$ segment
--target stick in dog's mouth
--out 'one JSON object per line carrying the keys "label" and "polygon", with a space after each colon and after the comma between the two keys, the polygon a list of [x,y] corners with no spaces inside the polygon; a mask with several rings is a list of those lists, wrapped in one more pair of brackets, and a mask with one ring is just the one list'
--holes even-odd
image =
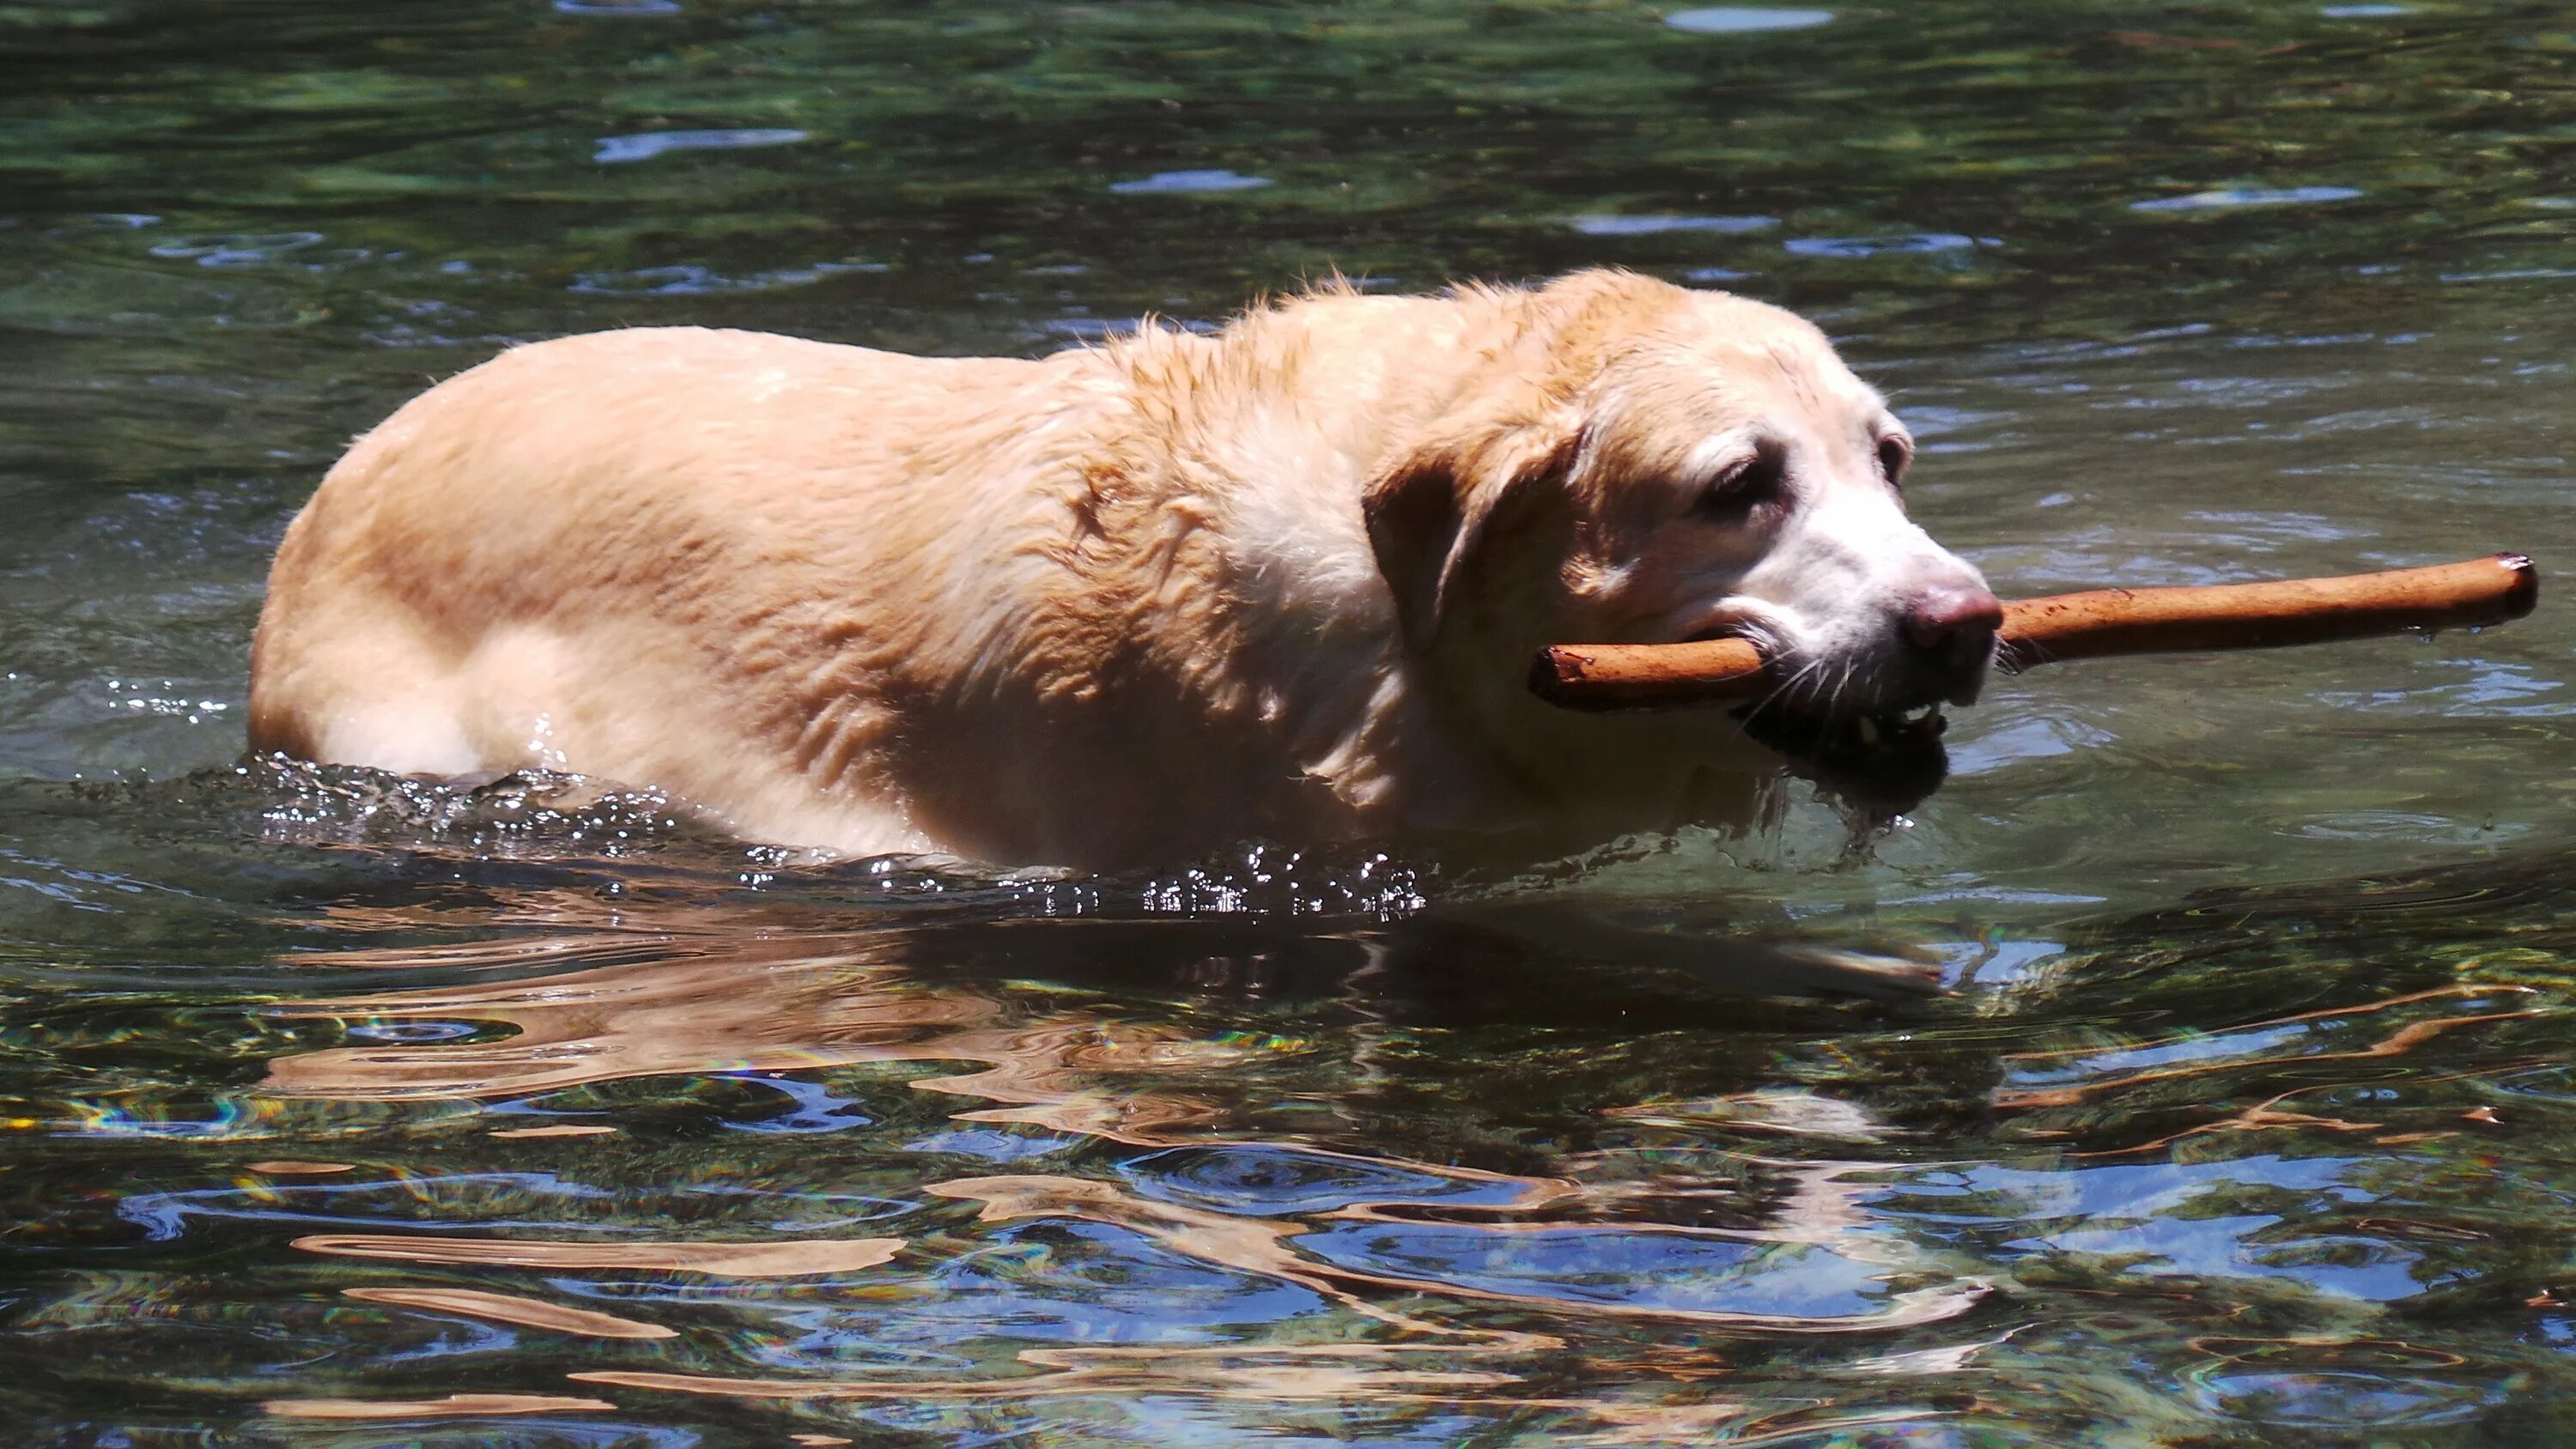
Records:
{"label": "stick in dog's mouth", "polygon": [[[1994,664],[2009,673],[2057,660],[2132,654],[2261,648],[2509,622],[2530,613],[2537,598],[2537,571],[2527,555],[2502,554],[2458,563],[2358,575],[2237,585],[2103,590],[2014,601],[2005,605]],[[1754,639],[1733,631],[1671,644],[1556,645],[1542,651],[1532,665],[1531,687],[1552,703],[1574,709],[1613,710],[1754,702],[1792,685]]]}
{"label": "stick in dog's mouth", "polygon": [[1941,784],[1947,772],[1945,699],[1926,696],[1854,710],[1837,699],[1844,674],[1821,658],[1801,664],[1755,629],[1737,623],[1705,632],[1684,643],[1750,651],[1763,662],[1758,693],[1739,698],[1725,711],[1747,737],[1785,760],[1792,768],[1856,802],[1889,812],[1909,809]]}
{"label": "stick in dog's mouth", "polygon": [[[1847,676],[1822,658],[1797,663],[1797,657],[1751,621],[1737,619],[1713,625],[1671,645],[1629,646],[1676,654],[1704,645],[1713,658],[1752,661],[1751,675],[1728,674],[1722,683],[1696,702],[1732,703],[1726,712],[1757,743],[1792,760],[1854,764],[1936,753],[1947,726],[1945,704],[1973,702],[1974,690],[1942,697],[1927,688],[1919,697],[1863,709],[1838,707],[1839,687]],[[1577,708],[1618,708],[1560,696],[1558,676],[1562,661],[1582,655],[1581,646],[1561,646],[1543,653],[1533,666],[1532,688],[1554,702]],[[1999,647],[1992,663],[2003,666]]]}
{"label": "stick in dog's mouth", "polygon": [[[2528,556],[2503,554],[2459,563],[2362,575],[2226,586],[2102,590],[2006,603],[1988,666],[2010,675],[2055,660],[2143,653],[2258,648],[2507,622],[2530,613],[2537,599],[2537,570]],[[1748,629],[1730,625],[1675,644],[1561,645],[1542,651],[1532,665],[1531,686],[1560,707],[1598,711],[1722,704],[1750,738],[1845,793],[1892,809],[1910,808],[1946,775],[1945,717],[1938,701],[1867,711],[1834,710],[1807,682],[1821,665],[1797,665]]]}

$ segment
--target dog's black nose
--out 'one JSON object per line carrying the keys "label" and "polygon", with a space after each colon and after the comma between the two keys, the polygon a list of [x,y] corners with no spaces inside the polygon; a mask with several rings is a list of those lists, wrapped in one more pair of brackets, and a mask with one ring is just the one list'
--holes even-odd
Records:
{"label": "dog's black nose", "polygon": [[1932,657],[1933,664],[1945,677],[1974,679],[1989,660],[2002,619],[2001,602],[1984,588],[1945,585],[1927,589],[1906,600],[1901,629],[1908,642]]}

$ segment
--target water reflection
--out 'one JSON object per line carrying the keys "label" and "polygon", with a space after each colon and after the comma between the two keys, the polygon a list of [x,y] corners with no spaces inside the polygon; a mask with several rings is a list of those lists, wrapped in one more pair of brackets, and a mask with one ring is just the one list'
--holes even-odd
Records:
{"label": "water reflection", "polygon": [[[2550,1303],[2547,1272],[2502,1259],[2492,1203],[2555,1201],[2529,1161],[2500,1169],[2486,1153],[2517,1115],[2560,1097],[2534,1054],[2555,998],[2521,929],[2459,963],[2355,954],[2359,922],[2476,920],[2562,898],[2551,859],[2520,867],[2203,898],[2152,924],[2106,917],[1976,996],[1871,1005],[1716,994],[1727,957],[1779,972],[1798,952],[1522,901],[1451,902],[1414,918],[1004,916],[714,894],[638,869],[611,895],[536,879],[351,895],[331,905],[333,945],[297,955],[295,982],[338,986],[258,1009],[258,1082],[217,1114],[247,1147],[232,1177],[124,1184],[106,1200],[125,1238],[72,1198],[24,1243],[193,1257],[273,1244],[293,1309],[218,1281],[110,1274],[15,1320],[23,1341],[120,1357],[195,1335],[235,1368],[298,1374],[268,1412],[369,1422],[615,1424],[639,1402],[763,1404],[813,1433],[931,1424],[952,1435],[1125,1422],[1110,1404],[1155,1401],[1220,1438],[1327,1409],[1438,1437],[1481,1425],[1618,1443],[1697,1434],[1935,1434],[1960,1415],[2001,1430],[2018,1421],[1958,1386],[2040,1381],[2113,1412],[2112,1384],[2065,1377],[2155,1310],[2165,1394],[2144,1419],[2180,1435],[2201,1424],[2484,1414],[2502,1381],[2445,1363],[2384,1318],[2493,1296]],[[2161,1035],[2097,1031],[2094,1008],[2149,979],[2204,1027]],[[50,1129],[121,1144],[160,1115],[136,1099],[115,1123],[57,1118]],[[506,1389],[541,1404],[522,1415],[469,1396]],[[543,1370],[496,1385],[494,1364]]]}
{"label": "water reflection", "polygon": [[[373,1185],[268,1190],[265,1207],[191,1196],[144,1215],[172,1226],[245,1210],[306,1226],[292,1245],[323,1257],[469,1272],[473,1283],[374,1283],[342,1291],[362,1302],[619,1342],[681,1335],[651,1305],[710,1303],[685,1281],[723,1279],[752,1336],[733,1348],[689,1334],[681,1369],[579,1368],[581,1383],[753,1397],[920,1402],[1152,1391],[1269,1401],[1528,1404],[1534,1360],[1563,1347],[1569,1327],[1631,1320],[1737,1333],[1901,1333],[1969,1313],[1986,1287],[1873,1222],[1847,1163],[1774,1162],[1711,1223],[1703,1189],[1596,1169],[1597,1181],[1457,1166],[1243,1133],[1263,1118],[1229,1079],[1287,1070],[1315,1108],[1369,1089],[1372,1057],[1402,1047],[1364,981],[1402,981],[1463,940],[1580,929],[1580,918],[1521,909],[1353,941],[1322,938],[1342,956],[1344,1019],[1324,1035],[1250,1040],[1089,1010],[1057,994],[954,982],[994,926],[823,933],[775,931],[705,909],[617,909],[618,930],[563,933],[570,902],[550,896],[526,902],[554,928],[522,941],[320,952],[307,965],[453,981],[279,1005],[290,1021],[334,1022],[356,1040],[272,1059],[263,1091],[301,1101],[389,1102],[468,1099],[507,1107],[514,1118],[561,1109],[630,1138],[653,1131],[654,1093],[717,1091],[755,1114],[723,1126],[828,1125],[863,1181],[885,1175],[884,1154],[1004,1155],[917,1133],[885,1087],[934,1096],[943,1115],[1085,1162],[1109,1147],[1100,1176],[1061,1173],[913,1178],[918,1208],[939,1224],[900,1238],[682,1240],[652,1225],[648,1204],[577,1194],[599,1221],[536,1205],[559,1187],[413,1183],[404,1195],[435,1212],[408,1231],[310,1232],[317,1221],[386,1221]],[[1096,924],[1099,952],[1242,947],[1241,931],[1193,932]],[[873,1359],[910,1339],[896,1379],[831,1372],[839,1343],[868,1341]],[[1032,1337],[1090,1337],[1158,1339],[1155,1349],[1014,1346]],[[1317,1318],[1351,1320],[1353,1339],[1303,1343]],[[554,1301],[572,1285],[621,1306],[613,1315]],[[1617,1405],[1567,1399],[1559,1407],[1624,1423]],[[761,1280],[822,1299],[741,1295]],[[508,1128],[512,1145],[555,1149]],[[1190,1331],[1194,1297],[1213,1310]],[[828,1306],[858,1292],[877,1306]],[[1482,1322],[1506,1309],[1523,1327]]]}
{"label": "water reflection", "polygon": [[[2240,1301],[2279,1323],[2331,1324],[2357,1310],[2471,1289],[2485,1238],[2389,1169],[2396,1154],[2430,1169],[2476,1121],[2399,1098],[2367,1111],[2370,1077],[2462,1032],[2501,1032],[2534,1019],[2535,989],[2493,980],[2394,990],[2170,1040],[2059,1043],[1993,1038],[1980,1073],[1953,1035],[1936,1100],[1981,1106],[2039,1157],[1961,1158],[1905,1095],[1762,1086],[1691,1096],[1641,1095],[1623,1072],[1563,1103],[1594,1126],[1508,1170],[1390,1154],[1347,1126],[1383,1119],[1382,1093],[1423,1072],[1422,1004],[1445,999],[1444,959],[1468,942],[1576,940],[1586,918],[1511,908],[1392,930],[1093,920],[1044,983],[987,974],[979,961],[1026,961],[1006,922],[786,931],[704,906],[592,905],[545,893],[522,904],[545,927],[517,939],[323,952],[316,966],[441,984],[357,991],[275,1007],[292,1022],[460,1027],[310,1047],[273,1058],[263,1090],[290,1102],[480,1102],[483,1117],[616,1129],[613,1136],[505,1139],[516,1151],[669,1153],[672,1132],[779,1125],[729,1139],[747,1207],[794,1183],[801,1209],[755,1232],[682,1233],[645,1198],[421,1180],[403,1190],[417,1221],[363,1183],[268,1188],[269,1203],[195,1197],[137,1215],[181,1234],[210,1217],[269,1214],[311,1255],[395,1274],[341,1287],[357,1303],[593,1343],[569,1376],[590,1387],[791,1404],[803,1415],[963,1412],[1153,1394],[1238,1407],[1329,1403],[1401,1414],[1548,1415],[1568,1435],[1749,1428],[1772,1410],[1754,1399],[1685,1402],[1742,1344],[1852,1338],[1871,1347],[1842,1357],[1852,1381],[1910,1385],[2024,1362],[2042,1346],[1996,1332],[2059,1292],[2159,1281],[2210,1294],[2203,1332],[2220,1334]],[[2489,1403],[2478,1386],[2340,1366],[2333,1332],[2313,1363],[2254,1336],[2195,1366],[2186,1412],[2244,1418],[2416,1413]],[[2183,962],[2238,963],[2300,935],[2300,897],[2201,908],[2207,935],[2166,932]],[[2465,885],[2439,876],[2318,898],[2324,914],[2443,906]],[[1658,1390],[1550,1392],[1547,1361],[1576,1348]],[[1148,981],[1219,995],[1221,1010],[1138,1011]],[[2114,949],[2056,992],[2096,990],[2143,966]],[[1243,1030],[1282,985],[1297,1035]],[[1519,991],[1508,974],[1483,978],[1503,1019]],[[1872,1422],[1932,1424],[1921,1402]]]}
{"label": "water reflection", "polygon": [[722,1278],[759,1278],[833,1276],[857,1272],[890,1260],[903,1246],[902,1239],[772,1240],[741,1244],[660,1241],[592,1243],[381,1235],[319,1234],[296,1238],[291,1245],[312,1253],[433,1264],[491,1264],[549,1269],[601,1269],[696,1274]]}
{"label": "water reflection", "polygon": [[562,1412],[610,1411],[616,1406],[597,1399],[555,1395],[457,1393],[432,1400],[373,1400],[369,1401],[290,1399],[270,1400],[263,1406],[268,1413],[290,1419],[353,1421],[409,1421],[457,1418],[477,1419]]}
{"label": "water reflection", "polygon": [[808,140],[808,132],[785,128],[743,128],[739,129],[676,130],[603,137],[597,140],[593,160],[602,164],[617,164],[643,161],[675,152],[702,150],[727,150],[784,146]]}
{"label": "water reflection", "polygon": [[[626,1339],[657,1339],[677,1336],[674,1329],[525,1297],[459,1289],[360,1288],[345,1289],[343,1295],[356,1301],[393,1304],[502,1323],[599,1338]],[[624,1262],[607,1264],[577,1264],[571,1266],[660,1266]],[[702,1261],[682,1260],[681,1265],[703,1271]],[[537,1259],[535,1266],[557,1266],[552,1260]]]}

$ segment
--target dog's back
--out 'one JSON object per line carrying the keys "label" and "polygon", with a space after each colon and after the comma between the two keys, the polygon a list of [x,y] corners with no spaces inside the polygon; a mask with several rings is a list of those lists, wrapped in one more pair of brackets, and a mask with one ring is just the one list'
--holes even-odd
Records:
{"label": "dog's back", "polygon": [[1050,367],[1021,361],[920,359],[753,333],[655,328],[575,337],[517,349],[426,392],[358,442],[333,470],[281,545],[253,652],[252,748],[433,776],[544,764],[661,786],[753,836],[881,850],[930,845],[872,790],[817,791],[817,779],[861,785],[886,681],[938,668],[976,629],[953,608],[883,606],[896,597],[959,601],[964,613],[1009,607],[1010,543],[1035,500],[1022,485],[1048,450],[1046,410],[1029,405]]}

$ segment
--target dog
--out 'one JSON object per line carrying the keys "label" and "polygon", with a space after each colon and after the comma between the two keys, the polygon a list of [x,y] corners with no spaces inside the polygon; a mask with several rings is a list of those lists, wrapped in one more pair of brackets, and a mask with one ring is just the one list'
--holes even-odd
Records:
{"label": "dog", "polygon": [[[1742,821],[1789,757],[1831,738],[1886,737],[1976,693],[1993,655],[2000,608],[1976,569],[1935,544],[1904,512],[1910,436],[1814,326],[1769,304],[1591,269],[1532,288],[1464,284],[1436,297],[1370,296],[1339,282],[1254,308],[1212,335],[1158,328],[1041,359],[923,358],[746,331],[643,327],[526,344],[433,387],[354,443],[283,537],[253,646],[250,739],[253,750],[437,777],[544,766],[655,789],[742,838],[861,855],[931,851],[996,864],[1109,868],[1180,861],[1253,839],[1295,848],[1489,839],[1562,849],[1695,818]],[[1597,716],[1552,709],[1525,687],[1532,652],[1550,642],[1676,641],[1731,634],[1757,641],[1783,685],[1752,710]]]}

